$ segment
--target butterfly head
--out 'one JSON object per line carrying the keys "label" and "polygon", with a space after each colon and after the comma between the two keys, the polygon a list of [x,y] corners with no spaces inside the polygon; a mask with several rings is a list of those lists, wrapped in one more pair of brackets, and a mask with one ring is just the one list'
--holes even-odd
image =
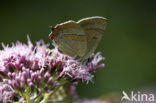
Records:
{"label": "butterfly head", "polygon": [[49,38],[55,41],[56,39],[56,33],[55,35],[56,28],[55,28],[51,26],[50,25],[51,33],[49,34]]}
{"label": "butterfly head", "polygon": [[49,38],[56,42],[57,42],[60,36],[61,32],[61,28],[57,27],[58,26],[54,27],[50,26],[51,32],[49,35]]}

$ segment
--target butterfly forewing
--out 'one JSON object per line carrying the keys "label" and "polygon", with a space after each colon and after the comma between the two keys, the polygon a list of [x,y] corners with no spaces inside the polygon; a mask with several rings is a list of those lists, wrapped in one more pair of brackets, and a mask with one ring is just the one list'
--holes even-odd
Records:
{"label": "butterfly forewing", "polygon": [[75,57],[77,56],[81,58],[82,57],[84,56],[87,50],[87,40],[84,30],[81,28],[82,27],[75,22],[73,21],[69,21],[67,22],[59,25],[55,28],[59,28],[60,32],[58,38],[59,36],[57,44],[59,49],[65,53],[66,54],[70,56]]}

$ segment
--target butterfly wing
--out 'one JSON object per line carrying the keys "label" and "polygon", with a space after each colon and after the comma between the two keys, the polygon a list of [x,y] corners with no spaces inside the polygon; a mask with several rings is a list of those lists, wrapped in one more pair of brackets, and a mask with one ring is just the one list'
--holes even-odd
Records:
{"label": "butterfly wing", "polygon": [[102,38],[102,36],[103,36],[106,25],[106,18],[100,17],[92,17],[88,18],[82,19],[81,20],[77,22],[83,29],[84,30],[87,37],[87,49],[86,53],[83,58],[86,59],[90,56],[90,54],[94,52]]}
{"label": "butterfly wing", "polygon": [[66,22],[62,24],[57,25],[56,28],[56,29],[60,30],[58,32],[58,36],[56,42],[58,46],[59,49],[66,54],[73,57],[80,57],[80,58],[84,56],[87,50],[87,39],[84,31],[81,26],[77,24],[77,23],[73,21],[70,21]]}

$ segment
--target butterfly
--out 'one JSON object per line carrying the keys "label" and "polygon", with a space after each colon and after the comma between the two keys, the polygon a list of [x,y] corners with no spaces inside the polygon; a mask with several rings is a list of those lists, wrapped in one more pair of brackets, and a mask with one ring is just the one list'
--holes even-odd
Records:
{"label": "butterfly", "polygon": [[77,22],[71,20],[60,24],[58,24],[54,27],[49,27],[51,28],[51,32],[49,35],[50,38],[52,39],[53,43],[58,49],[61,52],[68,55],[68,56],[73,57],[79,58],[80,60],[84,60],[89,58],[89,57],[96,49],[104,34],[105,29],[106,27],[107,19],[103,17],[95,16],[94,17],[90,17],[82,19]]}

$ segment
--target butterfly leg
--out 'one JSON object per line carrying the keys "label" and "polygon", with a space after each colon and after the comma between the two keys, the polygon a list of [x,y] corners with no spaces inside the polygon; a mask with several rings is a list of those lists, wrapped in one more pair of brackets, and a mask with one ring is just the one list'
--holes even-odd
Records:
{"label": "butterfly leg", "polygon": [[73,60],[81,61],[79,56],[75,56],[74,55]]}

